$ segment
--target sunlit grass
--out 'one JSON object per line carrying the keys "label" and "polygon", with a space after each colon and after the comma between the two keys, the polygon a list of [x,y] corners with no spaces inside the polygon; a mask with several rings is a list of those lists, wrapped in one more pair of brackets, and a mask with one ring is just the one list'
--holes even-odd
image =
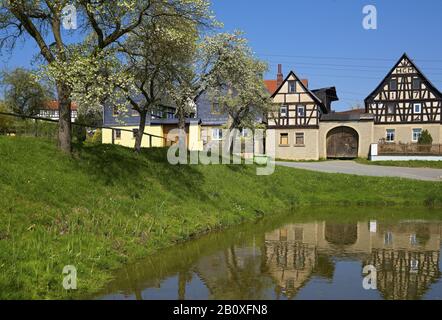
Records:
{"label": "sunlit grass", "polygon": [[[14,138],[0,137],[0,298],[34,298],[47,299],[76,297],[96,291],[109,280],[112,270],[128,262],[144,257],[165,247],[191,238],[204,232],[253,220],[263,216],[280,212],[292,212],[298,207],[311,205],[334,206],[340,205],[379,206],[442,206],[442,183],[437,183],[388,178],[365,177],[319,173],[280,167],[270,176],[256,176],[256,167],[243,165],[216,165],[170,166],[166,160],[166,149],[146,149],[140,156],[122,147],[105,145],[77,147],[72,158],[59,153],[53,143],[32,138]],[[78,271],[78,291],[67,293],[62,287],[64,265],[75,265]]]}
{"label": "sunlit grass", "polygon": [[417,160],[403,161],[370,161],[366,159],[365,159],[360,158],[355,161],[362,164],[372,165],[385,166],[405,167],[424,168],[429,168],[442,169],[442,161],[421,161]]}

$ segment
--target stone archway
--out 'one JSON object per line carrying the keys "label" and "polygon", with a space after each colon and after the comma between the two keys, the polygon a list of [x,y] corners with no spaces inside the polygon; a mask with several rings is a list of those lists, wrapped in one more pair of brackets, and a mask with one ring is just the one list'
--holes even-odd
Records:
{"label": "stone archway", "polygon": [[350,159],[358,157],[359,145],[359,135],[357,131],[352,128],[344,126],[339,126],[329,131],[327,135],[327,158],[344,159]]}

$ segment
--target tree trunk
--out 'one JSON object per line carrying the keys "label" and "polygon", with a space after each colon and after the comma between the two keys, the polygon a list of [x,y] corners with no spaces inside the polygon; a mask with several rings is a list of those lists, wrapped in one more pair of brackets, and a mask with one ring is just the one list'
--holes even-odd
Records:
{"label": "tree trunk", "polygon": [[58,143],[58,147],[65,153],[70,154],[72,150],[71,147],[72,138],[71,133],[71,110],[70,89],[66,85],[62,84],[58,84],[57,87],[59,107],[59,120]]}
{"label": "tree trunk", "polygon": [[179,120],[178,124],[178,128],[184,130],[185,130],[186,120],[184,109],[183,107],[180,107],[177,113],[178,119]]}
{"label": "tree trunk", "polygon": [[140,117],[139,128],[138,132],[136,136],[135,146],[134,148],[135,152],[140,153],[141,151],[141,146],[145,128],[147,115],[147,111],[143,111],[141,112],[140,113]]}

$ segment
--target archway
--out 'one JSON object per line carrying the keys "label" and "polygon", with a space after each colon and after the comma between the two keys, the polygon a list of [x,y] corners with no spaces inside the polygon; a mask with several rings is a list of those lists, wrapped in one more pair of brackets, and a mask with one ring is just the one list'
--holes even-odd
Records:
{"label": "archway", "polygon": [[350,159],[358,157],[359,139],[359,135],[356,130],[349,127],[344,126],[340,126],[333,129],[328,132],[327,137],[327,158],[333,158]]}
{"label": "archway", "polygon": [[357,242],[358,234],[358,229],[357,224],[351,224],[331,223],[327,222],[325,228],[325,239],[331,244],[339,246],[343,246],[352,245]]}

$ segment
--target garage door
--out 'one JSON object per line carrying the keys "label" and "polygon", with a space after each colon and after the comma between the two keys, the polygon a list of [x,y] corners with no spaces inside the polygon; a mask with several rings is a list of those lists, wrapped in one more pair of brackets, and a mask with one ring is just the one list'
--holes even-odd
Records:
{"label": "garage door", "polygon": [[349,159],[358,157],[358,144],[359,138],[358,134],[354,129],[347,127],[337,127],[329,132],[327,136],[327,158],[336,158]]}

